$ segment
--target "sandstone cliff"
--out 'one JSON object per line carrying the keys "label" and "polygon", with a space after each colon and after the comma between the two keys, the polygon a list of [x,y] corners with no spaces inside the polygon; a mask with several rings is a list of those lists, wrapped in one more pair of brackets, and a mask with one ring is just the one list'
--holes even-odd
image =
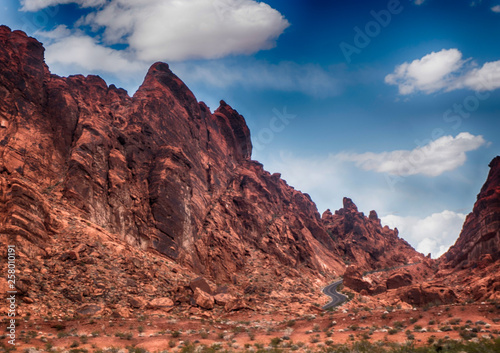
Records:
{"label": "sandstone cliff", "polygon": [[[40,304],[48,284],[59,304],[47,304],[44,310],[69,308],[72,302],[87,305],[100,301],[98,310],[157,307],[152,298],[160,297],[163,304],[183,293],[176,302],[207,305],[214,301],[189,287],[189,281],[200,275],[208,279],[214,290],[225,284],[233,296],[250,295],[268,301],[286,295],[320,295],[320,287],[345,272],[347,263],[356,263],[364,271],[404,264],[422,257],[393,231],[382,225],[373,211],[367,219],[348,198],[344,200],[344,208],[333,214],[328,211],[321,217],[309,196],[294,189],[277,174],[269,174],[258,162],[251,160],[252,147],[249,130],[242,116],[224,101],[213,113],[203,102],[198,102],[193,94],[165,63],[153,64],[139,89],[133,96],[96,76],[60,77],[51,73],[44,61],[44,49],[39,41],[0,25],[0,221],[1,243],[14,243],[19,247],[20,267],[25,274],[18,283],[25,303]],[[236,300],[229,307],[244,307],[248,304]],[[105,282],[114,290],[104,291]],[[72,286],[76,279],[82,286]],[[69,282],[62,279],[67,273]]]}

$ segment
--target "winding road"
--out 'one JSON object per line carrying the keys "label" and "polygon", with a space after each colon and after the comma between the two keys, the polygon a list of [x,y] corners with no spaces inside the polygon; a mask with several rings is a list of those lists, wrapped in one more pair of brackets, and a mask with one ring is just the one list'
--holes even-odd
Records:
{"label": "winding road", "polygon": [[347,296],[337,292],[337,290],[338,286],[342,284],[343,280],[341,279],[327,286],[323,289],[323,293],[331,297],[332,301],[324,306],[323,307],[324,310],[334,307],[344,302],[347,298]]}

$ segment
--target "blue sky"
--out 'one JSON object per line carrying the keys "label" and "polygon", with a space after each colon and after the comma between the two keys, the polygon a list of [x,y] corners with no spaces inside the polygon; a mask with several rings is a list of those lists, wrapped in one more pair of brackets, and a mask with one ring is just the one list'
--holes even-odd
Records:
{"label": "blue sky", "polygon": [[499,151],[500,109],[500,0],[303,1],[203,0],[183,1],[161,0],[8,0],[1,4],[0,23],[25,31],[45,43],[47,63],[55,74],[100,74],[108,83],[123,87],[133,94],[142,81],[149,66],[156,61],[165,61],[196,95],[214,110],[222,98],[244,115],[251,130],[254,147],[253,158],[262,162],[267,170],[280,173],[288,183],[312,196],[321,211],[341,208],[343,196],[351,197],[363,213],[375,209],[385,224],[398,227],[401,236],[410,242],[417,250],[437,256],[444,252],[458,236],[465,216],[470,211],[488,172],[488,163]]}

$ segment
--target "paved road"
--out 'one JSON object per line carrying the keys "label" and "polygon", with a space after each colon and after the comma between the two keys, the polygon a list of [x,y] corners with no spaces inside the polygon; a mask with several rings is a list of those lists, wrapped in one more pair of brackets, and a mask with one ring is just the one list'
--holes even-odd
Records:
{"label": "paved road", "polygon": [[339,280],[327,286],[323,289],[323,293],[331,297],[332,301],[324,306],[323,307],[325,310],[329,308],[334,307],[344,302],[347,298],[347,296],[337,292],[337,290],[338,286],[342,284],[344,280]]}

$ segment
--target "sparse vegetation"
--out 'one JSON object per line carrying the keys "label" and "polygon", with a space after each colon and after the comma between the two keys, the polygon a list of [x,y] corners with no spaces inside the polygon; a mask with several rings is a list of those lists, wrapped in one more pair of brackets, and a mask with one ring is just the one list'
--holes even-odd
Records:
{"label": "sparse vegetation", "polygon": [[391,335],[393,335],[399,332],[400,331],[394,328],[392,328],[388,330],[388,334]]}

